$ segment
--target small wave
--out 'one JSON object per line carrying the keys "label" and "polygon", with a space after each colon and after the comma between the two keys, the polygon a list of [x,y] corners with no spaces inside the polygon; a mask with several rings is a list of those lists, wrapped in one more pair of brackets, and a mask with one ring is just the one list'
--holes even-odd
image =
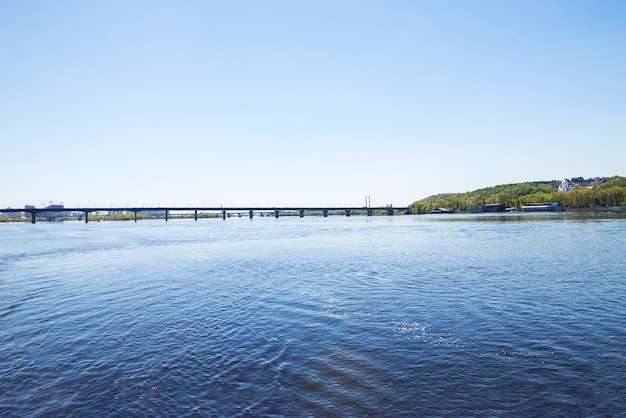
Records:
{"label": "small wave", "polygon": [[311,299],[315,299],[320,300],[326,303],[326,308],[331,310],[343,304],[344,299],[336,295],[332,292],[325,289],[313,287],[314,288],[297,288],[293,290],[297,293],[302,297],[307,297]]}
{"label": "small wave", "polygon": [[393,320],[394,333],[407,338],[412,339],[425,340],[427,337],[430,326],[428,323],[412,322],[398,322]]}
{"label": "small wave", "polygon": [[394,334],[401,336],[403,338],[411,340],[417,340],[437,346],[461,346],[461,337],[455,337],[451,334],[444,334],[432,335],[430,331],[431,329],[431,325],[425,322],[400,322],[393,320],[393,324]]}

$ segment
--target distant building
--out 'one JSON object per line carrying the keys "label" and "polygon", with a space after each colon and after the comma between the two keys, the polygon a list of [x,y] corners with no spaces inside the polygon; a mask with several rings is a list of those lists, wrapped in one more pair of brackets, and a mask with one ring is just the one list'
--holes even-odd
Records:
{"label": "distant building", "polygon": [[43,211],[38,215],[45,218],[49,221],[53,221],[59,219],[67,218],[71,216],[71,213],[68,211],[61,211],[64,209],[64,205],[60,204],[51,204],[43,209],[50,209],[50,211]]}
{"label": "distant building", "polygon": [[573,189],[573,187],[567,179],[563,179],[562,183],[561,184],[558,188],[558,191],[561,192],[567,192]]}
{"label": "distant building", "polygon": [[120,215],[125,215],[129,213],[128,211],[124,210],[112,210],[108,211],[108,213],[109,216]]}
{"label": "distant building", "polygon": [[[5,216],[9,218],[24,218],[25,216],[25,212],[0,212],[0,216]],[[7,209],[11,209],[9,206]]]}

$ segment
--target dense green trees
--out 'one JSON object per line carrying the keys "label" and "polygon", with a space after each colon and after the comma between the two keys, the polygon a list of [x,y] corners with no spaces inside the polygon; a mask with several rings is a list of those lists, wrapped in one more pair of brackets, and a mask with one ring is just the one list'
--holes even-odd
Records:
{"label": "dense green trees", "polygon": [[[595,186],[584,186],[565,193],[557,191],[561,181],[533,182],[494,186],[465,193],[439,194],[414,202],[409,208],[410,213],[427,213],[434,208],[441,207],[457,212],[480,212],[485,204],[502,203],[507,207],[519,207],[533,203],[542,203],[559,202],[564,208],[582,208],[626,206],[626,177],[615,176],[606,179],[602,184]],[[577,183],[584,183],[583,178],[576,178]]]}

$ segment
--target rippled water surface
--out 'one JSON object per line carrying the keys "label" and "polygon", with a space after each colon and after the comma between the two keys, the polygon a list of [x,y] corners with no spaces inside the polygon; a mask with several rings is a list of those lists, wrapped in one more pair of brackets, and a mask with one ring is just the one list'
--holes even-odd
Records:
{"label": "rippled water surface", "polygon": [[88,223],[0,224],[0,416],[309,416],[626,416],[626,223],[624,219],[562,215],[354,217],[259,218]]}

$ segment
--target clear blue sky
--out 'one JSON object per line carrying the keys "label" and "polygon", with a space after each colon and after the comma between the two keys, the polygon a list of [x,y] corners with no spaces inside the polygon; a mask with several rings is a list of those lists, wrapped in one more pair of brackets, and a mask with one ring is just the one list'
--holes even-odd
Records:
{"label": "clear blue sky", "polygon": [[362,205],[367,194],[373,205],[404,205],[436,193],[468,191],[498,184],[575,177],[626,175],[626,2],[621,0],[439,1],[271,1],[27,1],[0,1],[0,207],[63,202],[66,206],[153,205]]}

